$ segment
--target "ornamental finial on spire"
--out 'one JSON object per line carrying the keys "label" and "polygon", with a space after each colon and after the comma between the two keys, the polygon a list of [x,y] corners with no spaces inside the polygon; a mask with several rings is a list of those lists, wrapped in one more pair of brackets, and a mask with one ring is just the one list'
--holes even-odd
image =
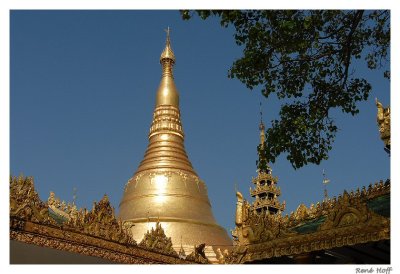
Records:
{"label": "ornamental finial on spire", "polygon": [[262,104],[260,100],[260,123],[259,127],[260,135],[260,142],[257,148],[258,154],[258,160],[256,161],[259,174],[260,173],[269,173],[271,172],[271,168],[268,164],[265,153],[265,143],[266,139],[265,132],[265,127],[263,123],[262,116]]}
{"label": "ornamental finial on spire", "polygon": [[168,26],[168,28],[164,30],[166,32],[167,36],[166,40],[166,44],[165,48],[162,53],[160,58],[160,62],[161,62],[168,59],[172,61],[174,64],[175,60],[175,57],[171,47],[170,38],[170,29]]}
{"label": "ornamental finial on spire", "polygon": [[166,43],[169,44],[170,44],[170,30],[169,25],[167,29],[165,29],[165,31],[167,34],[167,38]]}
{"label": "ornamental finial on spire", "polygon": [[259,127],[260,133],[260,144],[263,148],[264,145],[265,137],[265,127],[263,123],[263,121],[262,104],[260,100],[260,123]]}
{"label": "ornamental finial on spire", "polygon": [[263,118],[262,107],[262,103],[260,100],[260,130],[265,129],[263,122]]}

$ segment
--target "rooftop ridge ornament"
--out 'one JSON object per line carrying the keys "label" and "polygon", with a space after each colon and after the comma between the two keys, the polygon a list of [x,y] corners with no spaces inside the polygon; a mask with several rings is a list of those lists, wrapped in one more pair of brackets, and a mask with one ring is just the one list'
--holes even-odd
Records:
{"label": "rooftop ridge ornament", "polygon": [[390,155],[390,148],[391,144],[390,133],[390,106],[386,107],[387,108],[383,107],[383,106],[381,102],[380,103],[376,97],[375,99],[375,103],[377,107],[377,122],[380,134],[380,137],[382,141],[383,141],[385,146],[384,147],[385,151]]}
{"label": "rooftop ridge ornament", "polygon": [[152,226],[151,230],[148,230],[147,232],[144,236],[142,240],[138,245],[140,247],[160,252],[169,255],[173,256],[178,257],[178,253],[173,249],[172,244],[171,238],[166,236],[164,230],[161,225],[161,224],[158,220],[156,223],[155,230]]}
{"label": "rooftop ridge ornament", "polygon": [[135,241],[132,237],[130,227],[124,227],[121,221],[115,217],[114,210],[106,194],[98,203],[94,203],[93,209],[89,211],[85,208],[77,209],[75,205],[71,207],[70,203],[66,204],[64,201],[60,204],[59,199],[55,197],[55,193],[51,191],[47,202],[43,202],[40,198],[34,187],[33,177],[10,177],[10,217],[37,224],[46,225],[61,228],[66,231],[73,232],[77,232],[84,235],[97,237],[106,240],[110,240],[127,245],[136,245]]}

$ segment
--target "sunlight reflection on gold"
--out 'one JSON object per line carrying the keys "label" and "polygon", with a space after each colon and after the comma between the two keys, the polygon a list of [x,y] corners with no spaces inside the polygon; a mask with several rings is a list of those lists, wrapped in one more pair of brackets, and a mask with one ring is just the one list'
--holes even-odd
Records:
{"label": "sunlight reflection on gold", "polygon": [[155,200],[157,203],[161,203],[165,202],[166,198],[165,194],[165,190],[168,182],[168,178],[166,176],[162,175],[158,175],[156,176],[155,176],[154,180],[157,191],[157,195],[155,199]]}
{"label": "sunlight reflection on gold", "polygon": [[164,141],[169,139],[169,136],[167,134],[163,134],[162,136],[161,134],[161,140],[165,140]]}

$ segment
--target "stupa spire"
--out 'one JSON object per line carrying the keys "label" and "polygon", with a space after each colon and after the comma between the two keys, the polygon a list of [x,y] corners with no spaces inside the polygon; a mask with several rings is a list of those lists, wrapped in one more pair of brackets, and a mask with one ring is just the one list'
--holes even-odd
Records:
{"label": "stupa spire", "polygon": [[184,147],[184,134],[180,117],[179,100],[179,94],[174,82],[172,70],[175,58],[170,45],[170,30],[168,26],[167,32],[166,45],[161,55],[160,61],[163,71],[156,97],[156,104],[153,116],[153,120],[150,128],[149,137],[149,145],[144,158],[139,167],[137,173],[146,170],[164,168],[172,168],[176,170],[184,170],[192,174],[197,176],[190,162]]}
{"label": "stupa spire", "polygon": [[132,235],[139,242],[150,226],[154,227],[157,223],[161,224],[167,236],[171,237],[175,250],[179,251],[181,246],[186,250],[191,250],[196,245],[203,243],[210,245],[230,245],[231,241],[224,229],[217,224],[212,212],[205,183],[198,177],[187,155],[184,145],[184,134],[182,126],[179,105],[179,94],[175,85],[173,75],[173,66],[175,62],[175,57],[171,48],[170,31],[168,27],[165,47],[161,54],[160,61],[162,68],[161,80],[157,91],[155,108],[148,138],[149,142],[144,157],[133,176],[126,185],[120,205],[120,212],[119,216],[123,221],[133,224]]}

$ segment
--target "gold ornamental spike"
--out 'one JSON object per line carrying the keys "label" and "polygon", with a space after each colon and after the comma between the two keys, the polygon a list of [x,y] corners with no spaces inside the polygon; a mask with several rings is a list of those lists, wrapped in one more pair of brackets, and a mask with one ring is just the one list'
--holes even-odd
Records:
{"label": "gold ornamental spike", "polygon": [[173,66],[175,62],[175,57],[171,47],[169,27],[167,33],[166,45],[161,55],[160,61],[162,68],[161,82],[157,91],[155,108],[149,134],[149,143],[143,159],[133,177],[129,180],[120,203],[120,210],[119,217],[125,222],[133,224],[132,233],[135,240],[141,241],[149,226],[155,227],[157,222],[161,223],[166,235],[171,238],[176,251],[180,250],[181,244],[188,249],[203,243],[214,247],[224,246],[224,249],[233,244],[225,229],[218,225],[213,215],[205,184],[198,176],[188,158],[184,145],[184,134],[180,117],[179,100],[179,94],[174,83],[173,72]]}
{"label": "gold ornamental spike", "polygon": [[265,135],[265,125],[264,127],[262,116],[263,116],[262,111],[262,104],[260,100],[260,123],[259,127],[260,133],[260,144],[262,149],[264,149]]}

